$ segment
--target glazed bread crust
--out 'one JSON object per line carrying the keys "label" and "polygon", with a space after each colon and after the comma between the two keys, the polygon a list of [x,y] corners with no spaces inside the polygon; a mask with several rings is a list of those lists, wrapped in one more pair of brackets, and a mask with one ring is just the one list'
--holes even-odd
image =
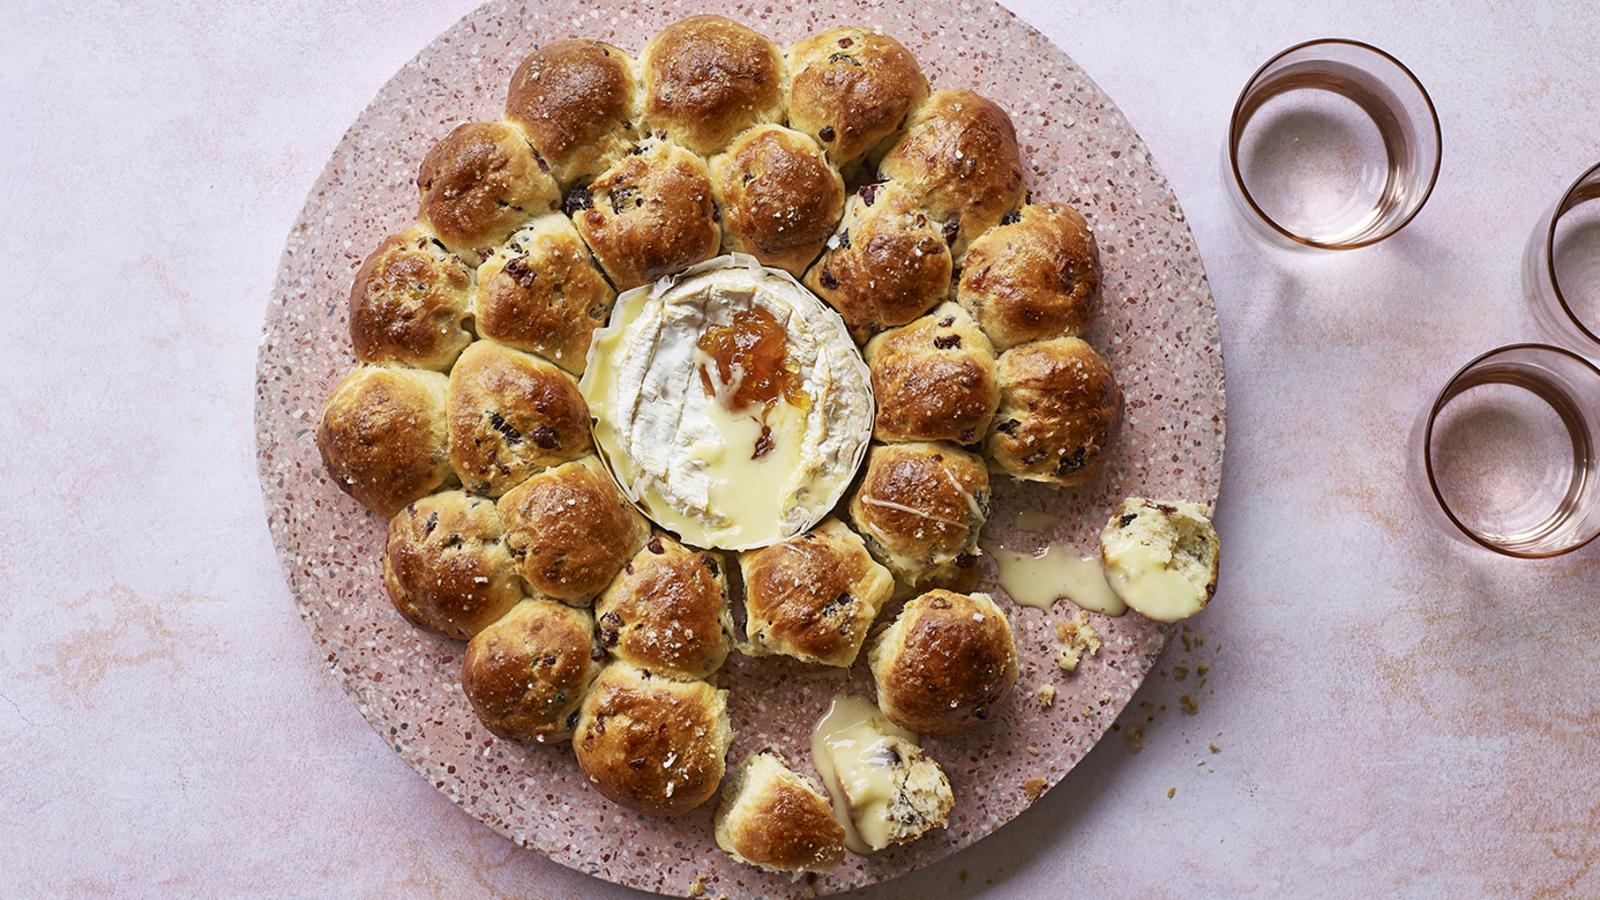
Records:
{"label": "glazed bread crust", "polygon": [[788,107],[789,126],[810,135],[825,147],[832,163],[847,168],[870,158],[896,138],[913,110],[927,98],[930,86],[915,57],[894,38],[869,28],[850,26],[831,29],[802,39],[790,48],[787,61],[792,78]]}
{"label": "glazed bread crust", "polygon": [[577,721],[579,705],[601,667],[592,643],[593,620],[588,612],[549,600],[534,599],[523,601],[471,639],[466,649],[461,679],[464,692],[481,722],[496,736],[522,743],[547,743],[568,740]]}
{"label": "glazed bread crust", "polygon": [[446,376],[435,372],[360,365],[335,385],[324,406],[316,437],[325,470],[335,485],[371,511],[390,517],[404,506],[450,483],[454,477],[449,464],[446,421]]}
{"label": "glazed bread crust", "polygon": [[1094,238],[1082,216],[1065,204],[1039,203],[1025,205],[1014,221],[1001,224],[973,242],[960,277],[957,298],[1001,350],[1029,341],[1079,335],[1089,327],[1096,311],[1100,279],[1098,252]]}
{"label": "glazed bread crust", "polygon": [[843,860],[845,831],[833,815],[830,802],[810,779],[791,770],[773,751],[764,750],[750,755],[734,769],[724,786],[722,800],[715,817],[715,834],[718,845],[739,862],[773,872],[821,872],[831,870]]}
{"label": "glazed bread crust", "polygon": [[818,255],[842,216],[845,194],[844,183],[815,142],[805,135],[776,125],[758,125],[739,135],[723,154],[710,161],[714,197],[720,209],[725,250],[750,253],[765,265],[779,267],[799,277]]}
{"label": "glazed bread crust", "polygon": [[778,544],[739,554],[745,593],[747,653],[787,655],[806,662],[845,667],[853,664],[881,607],[893,596],[893,575],[869,554],[862,538],[832,516],[807,533]]}
{"label": "glazed bread crust", "polygon": [[506,118],[523,128],[530,144],[562,187],[587,182],[615,163],[638,137],[636,126],[640,102],[631,59],[626,52],[610,44],[586,39],[561,39],[543,45],[524,58],[512,75],[505,106]]}
{"label": "glazed bread crust", "polygon": [[722,563],[714,552],[690,550],[666,535],[653,535],[596,600],[595,609],[601,646],[617,658],[657,674],[686,679],[707,678],[722,665],[729,651],[731,625],[726,582]]}
{"label": "glazed bread crust", "polygon": [[571,209],[575,226],[619,292],[646,284],[716,255],[721,239],[707,166],[704,160],[677,144],[658,142],[622,159],[587,188],[569,195],[567,205]]}
{"label": "glazed bread crust", "polygon": [[880,637],[868,654],[881,711],[896,725],[922,734],[947,734],[970,729],[991,718],[995,708],[1008,696],[1018,677],[1016,648],[1010,625],[1005,615],[987,594],[962,594],[936,589],[909,601],[891,626]]}
{"label": "glazed bread crust", "polygon": [[518,571],[535,595],[586,606],[616,575],[649,537],[649,524],[622,495],[598,458],[591,455],[540,472],[500,497],[497,506],[505,531],[505,543],[517,565]]}
{"label": "glazed bread crust", "polygon": [[469,255],[474,264],[522,223],[536,216],[559,208],[560,191],[519,128],[504,121],[466,123],[455,128],[426,154],[417,179],[420,197],[418,220],[453,250]]}
{"label": "glazed bread crust", "polygon": [[453,639],[466,640],[498,619],[522,599],[523,590],[503,541],[502,527],[493,502],[456,489],[424,497],[397,513],[390,521],[384,559],[384,583],[396,610],[416,627]]}
{"label": "glazed bread crust", "polygon": [[584,699],[572,741],[580,768],[600,793],[620,805],[651,815],[677,816],[697,808],[715,794],[725,772],[725,757],[733,736],[726,709],[727,692],[700,681],[680,681],[655,675],[622,662],[612,662],[601,673]]}
{"label": "glazed bread crust", "polygon": [[349,297],[350,335],[357,359],[370,363],[393,363],[442,371],[446,371],[473,338],[464,325],[472,301],[473,270],[420,228],[412,227],[388,238],[366,258],[356,275]]}
{"label": "glazed bread crust", "polygon": [[605,321],[616,295],[594,264],[588,250],[571,222],[560,214],[549,214],[534,220],[516,232],[479,267],[473,306],[475,325],[481,336],[516,349],[541,355],[573,375],[582,375],[593,332]]}
{"label": "glazed bread crust", "polygon": [[940,443],[906,443],[873,446],[869,451],[864,475],[849,503],[849,517],[874,557],[891,571],[901,585],[912,588],[935,584],[950,585],[963,576],[963,571],[977,568],[977,537],[987,517],[990,496],[988,474],[980,457],[952,445]]}
{"label": "glazed bread crust", "polygon": [[646,127],[701,155],[710,156],[720,152],[736,134],[757,123],[783,122],[786,88],[782,53],[770,39],[739,23],[719,16],[701,15],[679,20],[661,31],[647,43],[640,57]]}
{"label": "glazed bread crust", "polygon": [[987,443],[992,468],[1015,478],[1071,486],[1091,479],[1103,465],[1120,417],[1120,392],[1110,366],[1085,342],[1075,337],[1025,344],[1002,353],[998,368],[1002,397]]}
{"label": "glazed bread crust", "polygon": [[496,498],[534,473],[585,454],[591,449],[588,409],[575,380],[551,363],[489,341],[475,341],[462,355],[450,373],[448,398],[450,459],[465,488]]}
{"label": "glazed bread crust", "polygon": [[985,436],[1000,399],[996,360],[992,344],[965,309],[953,303],[945,303],[911,324],[876,335],[866,346],[865,358],[870,369],[877,406],[874,437],[884,442],[947,440],[963,445],[977,444]]}

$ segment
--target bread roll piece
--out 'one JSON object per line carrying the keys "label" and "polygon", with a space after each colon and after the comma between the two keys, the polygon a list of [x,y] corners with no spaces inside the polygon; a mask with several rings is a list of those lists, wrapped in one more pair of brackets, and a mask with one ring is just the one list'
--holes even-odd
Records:
{"label": "bread roll piece", "polygon": [[876,335],[865,347],[865,358],[870,369],[877,410],[873,437],[884,442],[949,440],[966,446],[980,442],[987,432],[1000,399],[995,353],[989,340],[964,308],[947,302],[911,324]]}
{"label": "bread roll piece", "polygon": [[875,705],[861,697],[837,696],[814,731],[812,741],[813,758],[847,823],[846,843],[848,848],[864,855],[897,844],[910,843],[935,828],[945,827],[954,802],[950,783],[938,764],[917,745],[915,735],[889,721]]}
{"label": "bread roll piece", "polygon": [[720,152],[734,136],[754,124],[784,121],[785,80],[782,53],[771,40],[739,23],[719,16],[701,15],[682,19],[662,30],[647,43],[640,57],[646,127],[663,133],[669,139],[707,157]]}
{"label": "bread roll piece", "polygon": [[914,589],[932,585],[964,585],[977,570],[977,538],[987,518],[990,494],[987,472],[980,457],[943,443],[907,443],[873,446],[868,454],[865,472],[849,503],[849,517],[873,556],[890,570],[904,588]]}
{"label": "bread roll piece", "polygon": [[810,779],[788,768],[774,750],[761,750],[746,757],[731,774],[722,791],[722,799],[714,819],[717,845],[739,862],[770,872],[825,872],[837,866],[844,856],[844,829],[834,817],[830,802]]}
{"label": "bread roll piece", "polygon": [[690,550],[667,535],[653,535],[597,599],[595,607],[600,644],[616,658],[659,674],[688,679],[704,678],[717,671],[728,655],[732,627],[725,575],[717,553]]}
{"label": "bread roll piece", "polygon": [[598,457],[586,456],[536,474],[501,497],[497,505],[505,531],[505,541],[521,575],[536,595],[584,606],[610,582],[649,537],[649,525],[620,492]]}
{"label": "bread roll piece", "polygon": [[592,639],[593,621],[589,613],[551,600],[527,599],[503,617],[477,634],[468,644],[463,663],[462,686],[478,718],[494,735],[517,742],[555,743],[568,739],[577,723],[579,705],[601,668]]}
{"label": "bread roll piece", "polygon": [[356,275],[349,297],[350,334],[357,358],[368,363],[394,363],[435,370],[446,371],[473,337],[464,326],[472,300],[473,270],[424,231],[414,227],[389,237],[366,258]]}
{"label": "bread roll piece", "polygon": [[584,700],[572,742],[580,768],[601,794],[624,806],[650,815],[675,816],[690,812],[714,795],[725,772],[725,756],[734,735],[726,711],[727,691],[717,689],[703,681],[682,681],[654,675],[623,662],[613,662],[603,670]]}
{"label": "bread roll piece", "polygon": [[1002,399],[986,444],[993,469],[1020,479],[1075,486],[1089,480],[1102,466],[1118,425],[1121,394],[1109,365],[1086,342],[1073,337],[1023,344],[1001,354],[998,369]]}
{"label": "bread roll piece", "polygon": [[384,559],[384,582],[391,600],[404,617],[419,628],[457,640],[467,640],[505,614],[523,598],[523,588],[504,543],[501,522],[492,501],[456,489],[427,496],[407,506],[390,520]]}
{"label": "bread roll piece", "polygon": [[804,284],[841,314],[857,341],[864,341],[878,330],[909,323],[949,296],[953,266],[950,252],[937,224],[917,206],[913,196],[892,182],[862,185],[848,201],[840,230],[827,241],[826,250],[805,276]]}
{"label": "bread roll piece", "polygon": [[1014,127],[1007,113],[994,102],[965,89],[937,90],[914,113],[904,135],[882,159],[881,174],[905,185],[934,221],[939,223],[958,263],[971,243],[1024,201],[1024,173]]}
{"label": "bread roll piece", "polygon": [[537,354],[575,375],[582,375],[592,334],[606,319],[616,295],[594,264],[587,248],[569,220],[560,214],[546,214],[518,230],[479,267],[473,310],[478,334],[510,347]]}
{"label": "bread roll piece", "polygon": [[792,79],[788,108],[789,125],[821,142],[835,166],[851,167],[884,151],[904,126],[912,110],[927,98],[930,86],[915,57],[894,38],[869,28],[848,26],[828,30],[801,40],[788,49],[788,66]]}
{"label": "bread roll piece", "polygon": [[455,128],[426,155],[417,178],[420,194],[419,221],[453,250],[470,257],[469,261],[476,264],[523,222],[559,208],[561,196],[558,186],[533,151],[521,129],[504,121],[466,123]]}
{"label": "bread roll piece", "polygon": [[1028,341],[1078,335],[1088,328],[1096,312],[1100,275],[1096,243],[1082,216],[1067,205],[1034,202],[972,242],[961,274],[957,299],[973,316],[999,349],[1006,349]]}
{"label": "bread roll piece", "polygon": [[325,469],[334,484],[371,511],[390,517],[408,504],[453,481],[447,448],[446,409],[447,379],[442,373],[361,365],[344,377],[335,387],[325,403],[317,432],[317,442]]}
{"label": "bread roll piece", "polygon": [[466,489],[497,497],[534,473],[585,454],[591,450],[588,410],[575,379],[550,363],[490,341],[474,341],[451,371],[449,382],[450,459]]}
{"label": "bread roll piece", "polygon": [[590,186],[569,192],[565,205],[581,235],[617,289],[622,291],[652,282],[717,254],[721,239],[706,162],[684,148],[668,142],[650,142],[602,173]]}
{"label": "bread roll piece", "polygon": [[870,556],[861,538],[840,521],[830,517],[807,533],[775,545],[741,553],[739,559],[744,582],[748,652],[758,655],[775,654],[824,665],[846,667],[853,665],[876,615],[893,594],[894,582],[890,572]]}
{"label": "bread roll piece", "polygon": [[602,42],[583,39],[561,39],[543,45],[524,58],[512,75],[505,107],[506,118],[523,128],[533,148],[562,187],[587,182],[618,161],[638,137],[636,126],[640,100],[631,60],[624,50]]}
{"label": "bread roll piece", "polygon": [[1191,617],[1207,606],[1216,590],[1221,544],[1203,506],[1190,502],[1127,498],[1100,534],[1101,556],[1109,585],[1130,608],[1153,620],[1170,623]]}
{"label": "bread roll piece", "polygon": [[927,734],[946,734],[970,729],[989,719],[998,705],[1008,696],[1018,677],[1016,650],[1010,624],[1002,611],[986,593],[963,594],[936,589],[909,601],[891,626],[882,633],[868,654],[880,708],[893,723],[912,731]]}
{"label": "bread roll piece", "polygon": [[845,199],[844,183],[815,142],[801,133],[771,124],[755,126],[738,136],[724,153],[710,162],[713,192],[721,214],[724,250],[750,253],[766,265],[782,268],[799,277],[818,255],[840,221]]}

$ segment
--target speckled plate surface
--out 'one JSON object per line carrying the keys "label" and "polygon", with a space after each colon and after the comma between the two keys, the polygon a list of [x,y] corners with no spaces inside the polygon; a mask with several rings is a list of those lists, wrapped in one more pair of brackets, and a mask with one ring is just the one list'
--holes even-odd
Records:
{"label": "speckled plate surface", "polygon": [[[1125,423],[1110,467],[1093,483],[1066,493],[997,478],[990,536],[1006,534],[1020,509],[1046,509],[1061,518],[1057,533],[1088,547],[1116,501],[1129,493],[1214,501],[1220,485],[1224,427],[1223,363],[1217,322],[1204,271],[1178,202],[1133,129],[1091,80],[1049,41],[996,4],[953,0],[823,0],[791,12],[786,3],[557,1],[527,5],[493,2],[473,12],[426,48],[383,88],[340,143],[289,237],[265,327],[258,379],[259,462],[272,534],[292,591],[316,642],[366,718],[420,774],[465,810],[519,843],[596,877],[669,894],[687,894],[698,881],[711,896],[777,896],[834,892],[881,881],[933,862],[991,833],[1033,803],[1039,787],[1056,784],[1092,748],[1139,685],[1167,638],[1162,629],[1136,616],[1093,619],[1106,648],[1069,678],[1055,667],[1056,640],[1050,616],[1011,604],[990,576],[985,583],[1011,615],[1023,661],[1021,682],[989,727],[924,743],[951,777],[958,802],[948,829],[869,858],[853,856],[828,876],[798,883],[737,865],[715,848],[711,825],[714,803],[681,820],[651,819],[613,805],[588,786],[566,746],[525,748],[493,738],[476,722],[458,686],[463,645],[424,634],[400,619],[388,602],[380,579],[384,521],[363,511],[325,479],[313,437],[322,399],[353,361],[347,336],[346,301],[349,283],[366,252],[415,216],[414,174],[429,145],[459,121],[498,117],[510,71],[540,41],[567,36],[597,37],[635,51],[663,25],[690,13],[718,11],[786,43],[835,24],[878,25],[914,51],[936,87],[971,87],[1004,105],[1015,121],[1036,198],[1068,201],[1084,212],[1098,237],[1105,271],[1102,316],[1088,338],[1111,360],[1126,393]],[[790,763],[809,772],[808,732],[834,692],[872,690],[862,665],[846,678],[779,660],[733,655],[721,675],[737,735],[732,760],[767,743],[779,746]],[[1060,689],[1054,706],[1041,709],[1035,694],[1047,682]]]}

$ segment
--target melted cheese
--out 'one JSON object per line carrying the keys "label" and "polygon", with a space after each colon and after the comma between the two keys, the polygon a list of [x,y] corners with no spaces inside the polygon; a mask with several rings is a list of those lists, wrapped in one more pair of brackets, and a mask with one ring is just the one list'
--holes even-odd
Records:
{"label": "melted cheese", "polygon": [[1116,563],[1108,568],[1105,576],[1111,587],[1122,600],[1148,618],[1162,622],[1176,622],[1196,614],[1205,606],[1205,592],[1170,566],[1172,561],[1169,548],[1139,541],[1134,535],[1113,532],[1101,538],[1106,557]]}
{"label": "melted cheese", "polygon": [[845,829],[847,846],[856,853],[868,854],[889,846],[889,811],[895,795],[895,765],[899,757],[893,746],[896,742],[916,743],[916,737],[888,721],[873,703],[861,697],[836,695],[812,734],[812,759],[832,799],[835,816]]}

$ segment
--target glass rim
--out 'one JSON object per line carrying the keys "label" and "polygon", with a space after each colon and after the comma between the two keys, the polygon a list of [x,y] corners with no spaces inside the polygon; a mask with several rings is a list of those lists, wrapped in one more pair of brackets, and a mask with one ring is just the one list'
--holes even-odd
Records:
{"label": "glass rim", "polygon": [[[1409,67],[1392,54],[1370,43],[1350,38],[1318,38],[1300,42],[1276,53],[1257,68],[1244,84],[1230,114],[1228,146],[1229,164],[1235,185],[1253,212],[1274,231],[1296,243],[1311,248],[1329,250],[1352,250],[1370,246],[1396,234],[1406,227],[1425,206],[1435,187],[1439,176],[1443,152],[1442,132],[1435,106],[1426,88]],[[1321,45],[1337,45],[1354,47],[1374,53],[1394,66],[1414,85],[1423,99],[1433,131],[1437,152],[1426,186],[1416,207],[1395,225],[1379,234],[1362,240],[1342,242],[1325,242],[1305,237],[1284,227],[1264,211],[1251,194],[1242,175],[1238,155],[1239,140],[1242,136],[1239,119],[1252,88],[1267,69],[1291,53]]]}
{"label": "glass rim", "polygon": [[[1544,242],[1544,252],[1541,266],[1545,278],[1552,290],[1554,296],[1563,312],[1571,323],[1592,343],[1600,344],[1600,336],[1581,319],[1568,301],[1561,289],[1555,270],[1555,257],[1554,244],[1557,226],[1566,213],[1579,204],[1568,205],[1588,179],[1600,174],[1600,163],[1596,163],[1579,175],[1557,201],[1549,220]],[[1585,198],[1585,203],[1589,199],[1600,199],[1598,194],[1596,198]]]}
{"label": "glass rim", "polygon": [[1519,342],[1505,345],[1483,352],[1463,365],[1449,378],[1436,396],[1428,411],[1421,447],[1424,468],[1430,489],[1438,506],[1452,524],[1464,535],[1481,546],[1508,557],[1523,559],[1545,559],[1561,556],[1584,547],[1600,536],[1600,530],[1580,541],[1556,549],[1532,552],[1512,549],[1487,539],[1461,521],[1445,499],[1437,481],[1433,464],[1432,439],[1437,417],[1449,400],[1454,399],[1453,389],[1462,377],[1485,361],[1497,356],[1520,350],[1549,351],[1568,358],[1580,364],[1600,381],[1600,368],[1580,354],[1561,346],[1534,342]]}

